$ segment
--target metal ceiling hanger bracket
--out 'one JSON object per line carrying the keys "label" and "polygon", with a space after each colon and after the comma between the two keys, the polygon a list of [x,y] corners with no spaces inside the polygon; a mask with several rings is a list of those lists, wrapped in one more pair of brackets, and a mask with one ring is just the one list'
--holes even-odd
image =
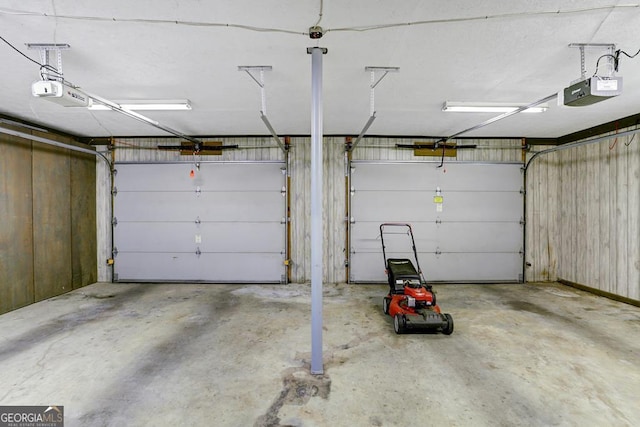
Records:
{"label": "metal ceiling hanger bracket", "polygon": [[[608,62],[613,65],[615,51],[616,45],[608,43],[570,43],[568,46],[571,48],[579,48],[580,54],[581,76],[579,80],[574,81],[574,83],[586,79],[585,54],[585,49],[602,49],[606,50],[608,55],[610,55],[608,58]],[[612,66],[610,69],[614,69]]]}
{"label": "metal ceiling hanger bracket", "polygon": [[[238,71],[245,71],[253,81],[260,87],[261,95],[261,107],[260,116],[265,125],[276,142],[281,149],[286,153],[287,148],[275,131],[266,115],[266,100],[264,76],[264,71],[272,71],[272,66],[238,66]],[[259,76],[257,77],[252,73],[259,72]]]}
{"label": "metal ceiling hanger bracket", "polygon": [[[399,72],[399,67],[386,67],[366,66],[364,70],[370,72],[371,77],[370,92],[370,116],[355,141],[347,146],[347,151],[353,151],[364,136],[375,119],[375,87],[391,72]],[[376,79],[376,72],[380,72],[384,73],[380,77]]]}
{"label": "metal ceiling hanger bracket", "polygon": [[[41,76],[42,80],[50,80],[63,81],[62,54],[62,50],[70,49],[70,45],[65,43],[27,43],[27,49],[39,50],[42,67],[41,72]],[[56,58],[55,64],[52,63],[52,54],[55,54]],[[57,73],[52,71],[57,69]]]}

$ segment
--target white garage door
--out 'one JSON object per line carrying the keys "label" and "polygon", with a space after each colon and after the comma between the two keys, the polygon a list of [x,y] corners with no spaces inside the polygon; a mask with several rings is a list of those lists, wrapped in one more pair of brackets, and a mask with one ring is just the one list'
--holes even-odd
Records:
{"label": "white garage door", "polygon": [[116,251],[114,270],[116,281],[192,281],[232,283],[237,282],[281,282],[285,280],[286,229],[285,164],[281,162],[217,162],[201,163],[198,171],[192,163],[134,164],[116,164],[114,208],[114,244]]}
{"label": "white garage door", "polygon": [[[420,265],[427,281],[468,282],[513,282],[522,280],[523,221],[523,177],[520,164],[499,164],[447,163],[445,168],[437,168],[438,163],[427,162],[379,163],[353,161],[351,172],[351,205],[352,219],[350,239],[351,243],[350,280],[354,282],[384,282],[386,278],[378,226],[385,222],[410,223],[413,228]],[[390,234],[384,233],[388,257],[413,258],[409,237],[405,234]]]}

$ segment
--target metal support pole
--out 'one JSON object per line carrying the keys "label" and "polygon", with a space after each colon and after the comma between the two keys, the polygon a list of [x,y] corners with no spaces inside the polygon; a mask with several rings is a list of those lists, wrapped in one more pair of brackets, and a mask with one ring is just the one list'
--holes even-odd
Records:
{"label": "metal support pole", "polygon": [[316,47],[306,49],[312,56],[312,90],[311,113],[311,331],[312,335],[311,362],[311,374],[323,374],[322,328],[323,324],[322,310],[323,276],[323,209],[322,205],[323,197],[323,149],[322,145],[323,133],[322,68],[322,55],[326,53],[327,49]]}

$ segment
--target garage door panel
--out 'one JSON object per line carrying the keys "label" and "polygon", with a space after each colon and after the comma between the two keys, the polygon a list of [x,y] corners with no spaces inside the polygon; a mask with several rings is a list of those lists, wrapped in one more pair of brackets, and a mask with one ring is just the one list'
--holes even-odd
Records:
{"label": "garage door panel", "polygon": [[[169,248],[173,251],[180,252],[191,252],[195,253],[198,248],[203,252],[228,252],[239,253],[248,251],[253,252],[280,252],[284,246],[284,225],[280,223],[207,223],[196,224],[192,222],[188,223],[141,223],[119,222],[114,229],[114,238],[118,244],[117,248],[125,248],[131,252],[154,252],[161,248]],[[246,245],[249,240],[251,245]]]}
{"label": "garage door panel", "polygon": [[116,281],[147,281],[151,282],[174,281],[178,282],[201,281],[225,283],[270,282],[281,282],[283,272],[283,256],[279,254],[211,254],[204,253],[199,256],[192,253],[120,253],[116,258],[116,262],[120,267]]}
{"label": "garage door panel", "polygon": [[444,253],[440,255],[430,254],[419,254],[421,266],[427,281],[489,282],[515,282],[521,280],[522,266],[522,256],[517,253]]}
{"label": "garage door panel", "polygon": [[[431,223],[411,222],[416,246],[419,251],[430,252],[474,252],[485,251],[518,253],[522,248],[522,236],[523,230],[520,223],[506,223],[502,222],[494,223],[485,222],[481,224],[473,223],[445,223],[439,224]],[[382,255],[382,248],[379,236],[379,223],[367,223],[359,222],[352,225],[352,235],[351,240],[352,248],[356,248],[362,252],[378,252]],[[387,251],[410,250],[410,237],[405,234],[394,235],[385,232],[385,245]]]}
{"label": "garage door panel", "polygon": [[361,191],[357,190],[352,197],[352,206],[358,208],[362,205],[363,209],[353,209],[353,216],[356,222],[379,222],[377,223],[398,221],[411,222],[436,220],[437,216],[433,201],[433,194],[428,195],[424,192],[419,192],[413,193],[406,191]]}
{"label": "garage door panel", "polygon": [[[438,257],[439,280],[450,281],[518,281],[522,268],[520,254],[523,244],[523,230],[520,223],[523,217],[522,174],[520,164],[492,164],[448,163],[445,172],[441,169],[435,171],[434,163],[369,163],[358,161],[352,174],[351,216],[354,221],[350,228],[351,256],[350,281],[370,281],[369,263],[382,257],[379,225],[388,222],[410,223],[413,229],[417,250],[422,251],[421,260],[422,267],[434,257]],[[385,233],[385,245],[389,256],[398,251],[410,251],[410,239],[404,232],[397,236]],[[442,196],[439,201],[433,196]]]}
{"label": "garage door panel", "polygon": [[222,193],[207,193],[203,194],[203,208],[201,218],[204,221],[226,221],[230,219],[237,221],[258,221],[270,218],[279,221],[284,219],[285,199],[279,191],[275,192],[260,192],[244,191],[246,192]]}
{"label": "garage door panel", "polygon": [[352,179],[358,182],[358,190],[363,191],[424,191],[434,193],[437,187],[445,188],[449,191],[484,191],[490,188],[494,191],[520,191],[523,181],[521,165],[505,169],[502,164],[447,163],[446,168],[438,168],[439,163],[434,162],[396,163],[363,163],[355,161],[352,167]]}
{"label": "garage door panel", "polygon": [[390,164],[378,163],[369,164],[363,163],[354,163],[352,170],[352,176],[353,180],[358,182],[358,190],[363,191],[367,191],[371,190],[378,191],[382,190],[393,191],[435,191],[434,185],[439,170],[436,168],[437,164],[433,163],[388,163]]}
{"label": "garage door panel", "polygon": [[[521,280],[522,257],[518,253],[444,253],[439,255],[419,253],[420,266],[427,282],[513,282]],[[386,283],[387,279],[384,269],[384,264],[381,253],[353,253],[352,258],[351,274],[360,282]],[[412,253],[404,252],[394,253],[390,257],[407,258],[415,262]],[[475,268],[470,269],[468,264],[472,264]]]}
{"label": "garage door panel", "polygon": [[115,166],[116,172],[115,176],[117,181],[116,187],[118,192],[129,191],[156,191],[160,190],[169,192],[176,191],[188,191],[195,187],[193,181],[190,177],[190,171],[194,169],[194,164],[166,164],[160,169],[157,164],[121,164]]}
{"label": "garage door panel", "polygon": [[[359,252],[368,252],[379,253],[382,258],[382,243],[380,237],[379,222],[371,223],[358,222],[352,225],[351,232],[351,242],[352,250],[356,250]],[[415,223],[411,223],[413,230],[417,248],[435,248],[437,245],[436,223]],[[409,236],[404,231],[396,234],[389,233],[390,228],[385,228],[385,244],[386,252],[405,251],[411,251],[411,241]]]}
{"label": "garage door panel", "polygon": [[203,193],[199,195],[195,193],[173,192],[119,192],[115,199],[118,208],[116,217],[118,221],[155,222],[159,221],[170,222],[178,221],[191,222],[199,218],[202,221],[223,221],[231,219],[238,221],[259,221],[266,217],[281,220],[284,212],[284,205],[285,201],[280,192],[258,192],[247,191],[240,193]]}
{"label": "garage door panel", "polygon": [[278,222],[263,222],[259,223],[205,223],[201,224],[201,250],[206,252],[249,253],[269,252],[278,253],[284,251],[286,230],[285,224]]}
{"label": "garage door panel", "polygon": [[522,218],[522,210],[523,202],[522,195],[518,192],[454,192],[443,194],[443,201],[442,212],[437,216],[444,221],[475,221],[479,222],[492,221],[502,221],[506,222],[511,221],[519,222]]}
{"label": "garage door panel", "polygon": [[481,224],[473,223],[445,223],[436,228],[436,233],[438,241],[438,249],[442,252],[509,252],[518,253],[522,248],[522,236],[523,230],[520,223],[494,222],[485,222]]}
{"label": "garage door panel", "polygon": [[[278,162],[270,163],[228,163],[218,162],[214,163],[200,163],[199,171],[193,163],[141,164],[116,164],[117,191],[195,191],[198,186],[203,191],[214,191],[218,190],[233,191],[239,191],[249,188],[259,191],[267,191],[282,187],[283,178],[282,169],[284,165]],[[191,171],[195,172],[192,178]]]}
{"label": "garage door panel", "polygon": [[494,164],[450,163],[446,165],[446,173],[439,174],[437,178],[436,185],[445,188],[449,191],[477,191],[481,192],[489,189],[497,192],[512,191],[519,192],[522,187],[523,179],[522,165],[516,165],[512,167],[514,165]]}
{"label": "garage door panel", "polygon": [[[387,281],[382,253],[362,252],[351,253],[350,273],[351,279],[360,282],[373,282],[386,283]],[[398,256],[398,258],[406,258],[406,256]]]}
{"label": "garage door panel", "polygon": [[[387,222],[401,220],[405,222],[430,221],[520,221],[522,212],[522,195],[518,192],[442,192],[443,201],[440,212],[434,200],[435,193],[396,191],[356,191],[352,198],[352,205],[367,207],[366,209],[353,210],[353,216],[356,221]],[[500,205],[500,209],[495,208]]]}
{"label": "garage door panel", "polygon": [[286,251],[285,198],[282,193],[285,177],[281,169],[286,165],[281,162],[204,163],[190,176],[195,166],[191,163],[173,164],[118,164],[116,178],[117,193],[114,199],[114,215],[117,221],[114,227],[114,245],[118,251],[115,257],[114,271],[119,281],[281,282],[285,271],[284,260]]}
{"label": "garage door panel", "polygon": [[214,163],[205,163],[201,164],[200,172],[196,174],[195,179],[202,178],[202,191],[219,191],[221,190],[233,192],[246,190],[248,188],[258,191],[268,191],[282,188],[284,176],[283,172],[284,168],[284,163],[266,163],[224,163],[220,164]]}
{"label": "garage door panel", "polygon": [[274,253],[218,253],[214,254],[202,254],[202,262],[206,263],[203,272],[206,277],[215,277],[217,282],[226,282],[230,283],[239,282],[254,282],[258,283],[265,282],[282,282],[285,280],[284,275],[284,262],[285,258],[284,254]]}
{"label": "garage door panel", "polygon": [[118,222],[152,222],[195,221],[197,215],[194,213],[200,210],[203,204],[201,199],[197,198],[195,193],[154,191],[156,192],[127,192],[119,191],[114,200],[115,208],[115,215]]}

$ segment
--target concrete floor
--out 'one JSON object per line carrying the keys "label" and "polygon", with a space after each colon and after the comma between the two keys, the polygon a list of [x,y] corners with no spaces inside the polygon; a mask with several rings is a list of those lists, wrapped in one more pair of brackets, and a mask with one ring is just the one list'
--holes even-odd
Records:
{"label": "concrete floor", "polygon": [[0,316],[0,405],[64,405],[66,426],[399,426],[418,425],[477,426],[572,426],[640,426],[640,309],[555,284],[519,285],[436,285],[440,307],[454,316],[454,335],[430,334],[395,335],[390,317],[382,314],[381,303],[386,285],[324,285],[324,376],[310,376],[310,290],[308,285],[276,285],[124,284],[99,283]]}

